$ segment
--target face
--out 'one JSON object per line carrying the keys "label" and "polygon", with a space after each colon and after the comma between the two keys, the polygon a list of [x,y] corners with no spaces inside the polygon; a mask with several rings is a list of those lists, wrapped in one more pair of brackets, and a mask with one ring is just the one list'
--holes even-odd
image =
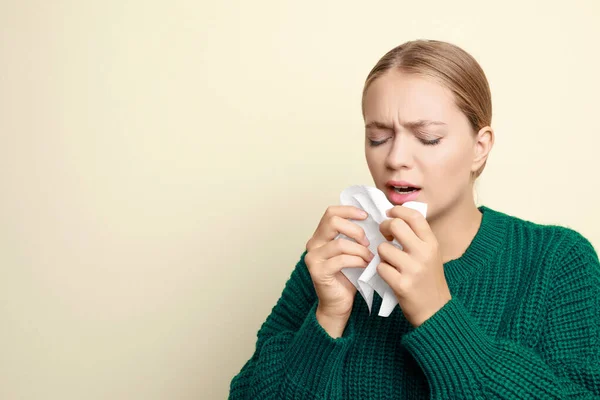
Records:
{"label": "face", "polygon": [[[383,191],[391,203],[398,205],[412,200],[428,203],[428,220],[439,214],[473,201],[471,172],[476,170],[482,164],[477,137],[467,118],[456,106],[451,92],[432,79],[413,74],[408,74],[394,70],[389,71],[372,82],[365,95],[364,107],[366,160],[376,187]],[[418,189],[412,191],[395,186],[409,186]]]}

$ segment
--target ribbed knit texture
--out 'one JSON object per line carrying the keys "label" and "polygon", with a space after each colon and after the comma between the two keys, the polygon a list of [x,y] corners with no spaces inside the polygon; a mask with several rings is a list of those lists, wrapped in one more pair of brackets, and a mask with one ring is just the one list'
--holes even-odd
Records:
{"label": "ribbed knit texture", "polygon": [[315,314],[318,300],[302,255],[285,287],[281,297],[259,331],[255,353],[231,382],[229,399],[557,399],[600,399],[600,266],[596,252],[588,240],[574,230],[565,227],[536,224],[481,206],[482,223],[471,244],[462,256],[445,264],[444,270],[453,299],[416,329],[409,324],[398,306],[388,319],[376,315],[382,300],[376,295],[371,316],[363,299],[357,295],[349,322],[341,338],[333,339],[318,324]]}

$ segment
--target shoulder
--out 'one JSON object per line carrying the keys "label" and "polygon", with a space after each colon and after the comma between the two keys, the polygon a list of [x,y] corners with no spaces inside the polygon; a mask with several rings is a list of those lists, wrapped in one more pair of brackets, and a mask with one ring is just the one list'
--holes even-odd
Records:
{"label": "shoulder", "polygon": [[556,261],[562,262],[567,261],[566,258],[575,257],[586,257],[598,261],[598,256],[596,250],[588,238],[578,231],[566,225],[550,224],[546,224],[485,207],[483,207],[485,211],[493,213],[496,218],[505,220],[507,228],[507,240],[512,243],[519,244],[523,247],[529,250],[538,257],[542,255]]}

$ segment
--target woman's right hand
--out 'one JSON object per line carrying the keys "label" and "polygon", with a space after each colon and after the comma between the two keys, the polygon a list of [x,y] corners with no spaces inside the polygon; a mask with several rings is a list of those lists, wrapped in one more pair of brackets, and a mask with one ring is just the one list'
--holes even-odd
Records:
{"label": "woman's right hand", "polygon": [[[319,300],[317,311],[317,319],[324,329],[333,337],[341,336],[351,312],[356,291],[355,287],[340,270],[348,267],[365,268],[374,256],[368,248],[369,242],[363,229],[348,219],[365,220],[369,216],[362,210],[353,206],[332,206],[327,209],[313,235],[306,244],[307,253],[304,258]],[[352,238],[355,242],[341,238],[335,239],[340,233]]]}

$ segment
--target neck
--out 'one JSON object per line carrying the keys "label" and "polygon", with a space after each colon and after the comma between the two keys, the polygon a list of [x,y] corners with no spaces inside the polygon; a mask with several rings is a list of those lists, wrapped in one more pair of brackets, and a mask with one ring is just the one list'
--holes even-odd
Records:
{"label": "neck", "polygon": [[472,196],[469,197],[446,212],[438,216],[429,221],[432,230],[438,241],[439,247],[442,257],[443,263],[456,259],[463,255],[477,233],[481,224],[482,219],[482,215],[476,206]]}

